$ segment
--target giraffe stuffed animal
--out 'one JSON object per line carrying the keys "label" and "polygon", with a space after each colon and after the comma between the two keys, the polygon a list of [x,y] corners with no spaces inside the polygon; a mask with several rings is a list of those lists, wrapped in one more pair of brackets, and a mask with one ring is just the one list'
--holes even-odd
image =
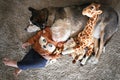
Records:
{"label": "giraffe stuffed animal", "polygon": [[[81,64],[84,65],[91,54],[92,54],[94,46],[94,38],[93,36],[94,28],[98,19],[98,17],[102,12],[103,11],[99,10],[100,4],[93,3],[87,7],[83,9],[82,14],[87,16],[88,18],[89,16],[89,19],[85,27],[82,32],[79,33],[77,37],[77,45],[75,47],[68,49],[62,52],[64,53],[62,54],[71,53],[75,54],[76,55],[72,58],[74,58],[72,62],[75,63],[77,63],[75,62],[82,59]],[[86,55],[86,56],[84,59],[83,56]]]}

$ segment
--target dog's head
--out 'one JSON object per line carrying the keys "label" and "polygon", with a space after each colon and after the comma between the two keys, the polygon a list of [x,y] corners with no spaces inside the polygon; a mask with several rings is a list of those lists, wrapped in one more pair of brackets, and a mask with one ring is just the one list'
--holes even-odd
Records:
{"label": "dog's head", "polygon": [[30,12],[31,10],[32,16],[30,18],[28,27],[24,29],[28,32],[33,32],[44,29],[48,18],[48,12],[47,8],[44,8],[40,10],[37,10],[33,8],[29,7],[30,8],[28,8]]}

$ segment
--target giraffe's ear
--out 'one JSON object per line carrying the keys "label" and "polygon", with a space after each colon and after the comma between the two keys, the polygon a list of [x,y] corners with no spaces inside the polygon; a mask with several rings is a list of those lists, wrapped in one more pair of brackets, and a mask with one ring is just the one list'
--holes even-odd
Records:
{"label": "giraffe's ear", "polygon": [[100,4],[96,4],[96,7],[98,10],[101,5]]}
{"label": "giraffe's ear", "polygon": [[97,14],[100,14],[104,11],[101,10],[97,10]]}
{"label": "giraffe's ear", "polygon": [[102,5],[95,3],[90,4],[96,7],[96,9],[100,9],[98,8]]}

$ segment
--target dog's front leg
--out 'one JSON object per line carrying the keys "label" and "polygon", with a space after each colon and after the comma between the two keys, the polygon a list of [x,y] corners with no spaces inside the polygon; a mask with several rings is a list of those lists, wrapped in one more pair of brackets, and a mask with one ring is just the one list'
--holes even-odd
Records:
{"label": "dog's front leg", "polygon": [[101,31],[100,40],[100,45],[99,49],[98,54],[95,55],[95,56],[98,61],[103,50],[104,44],[103,37],[104,39],[104,31],[105,30]]}
{"label": "dog's front leg", "polygon": [[99,39],[95,38],[94,39],[94,51],[95,55],[98,53],[99,47],[98,48],[99,43]]}
{"label": "dog's front leg", "polygon": [[[99,60],[101,54],[103,50],[104,42],[103,41],[104,35],[104,31],[101,31],[100,38],[100,43],[99,41],[100,46],[99,46],[98,50],[95,51],[95,56],[93,57],[91,57],[91,60],[90,58],[89,63],[93,64],[97,64]],[[95,45],[94,46],[96,49]],[[95,44],[96,44],[96,43],[95,42]],[[95,49],[94,48],[94,50],[95,50]]]}

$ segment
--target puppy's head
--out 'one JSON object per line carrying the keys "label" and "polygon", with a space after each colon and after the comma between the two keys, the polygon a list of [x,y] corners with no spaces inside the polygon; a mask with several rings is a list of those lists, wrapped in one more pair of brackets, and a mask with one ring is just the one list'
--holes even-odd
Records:
{"label": "puppy's head", "polygon": [[37,10],[33,8],[30,7],[28,8],[30,12],[31,10],[32,16],[30,18],[28,27],[24,30],[27,30],[27,32],[34,32],[41,29],[42,31],[44,29],[48,18],[48,10],[46,8],[39,10]]}

